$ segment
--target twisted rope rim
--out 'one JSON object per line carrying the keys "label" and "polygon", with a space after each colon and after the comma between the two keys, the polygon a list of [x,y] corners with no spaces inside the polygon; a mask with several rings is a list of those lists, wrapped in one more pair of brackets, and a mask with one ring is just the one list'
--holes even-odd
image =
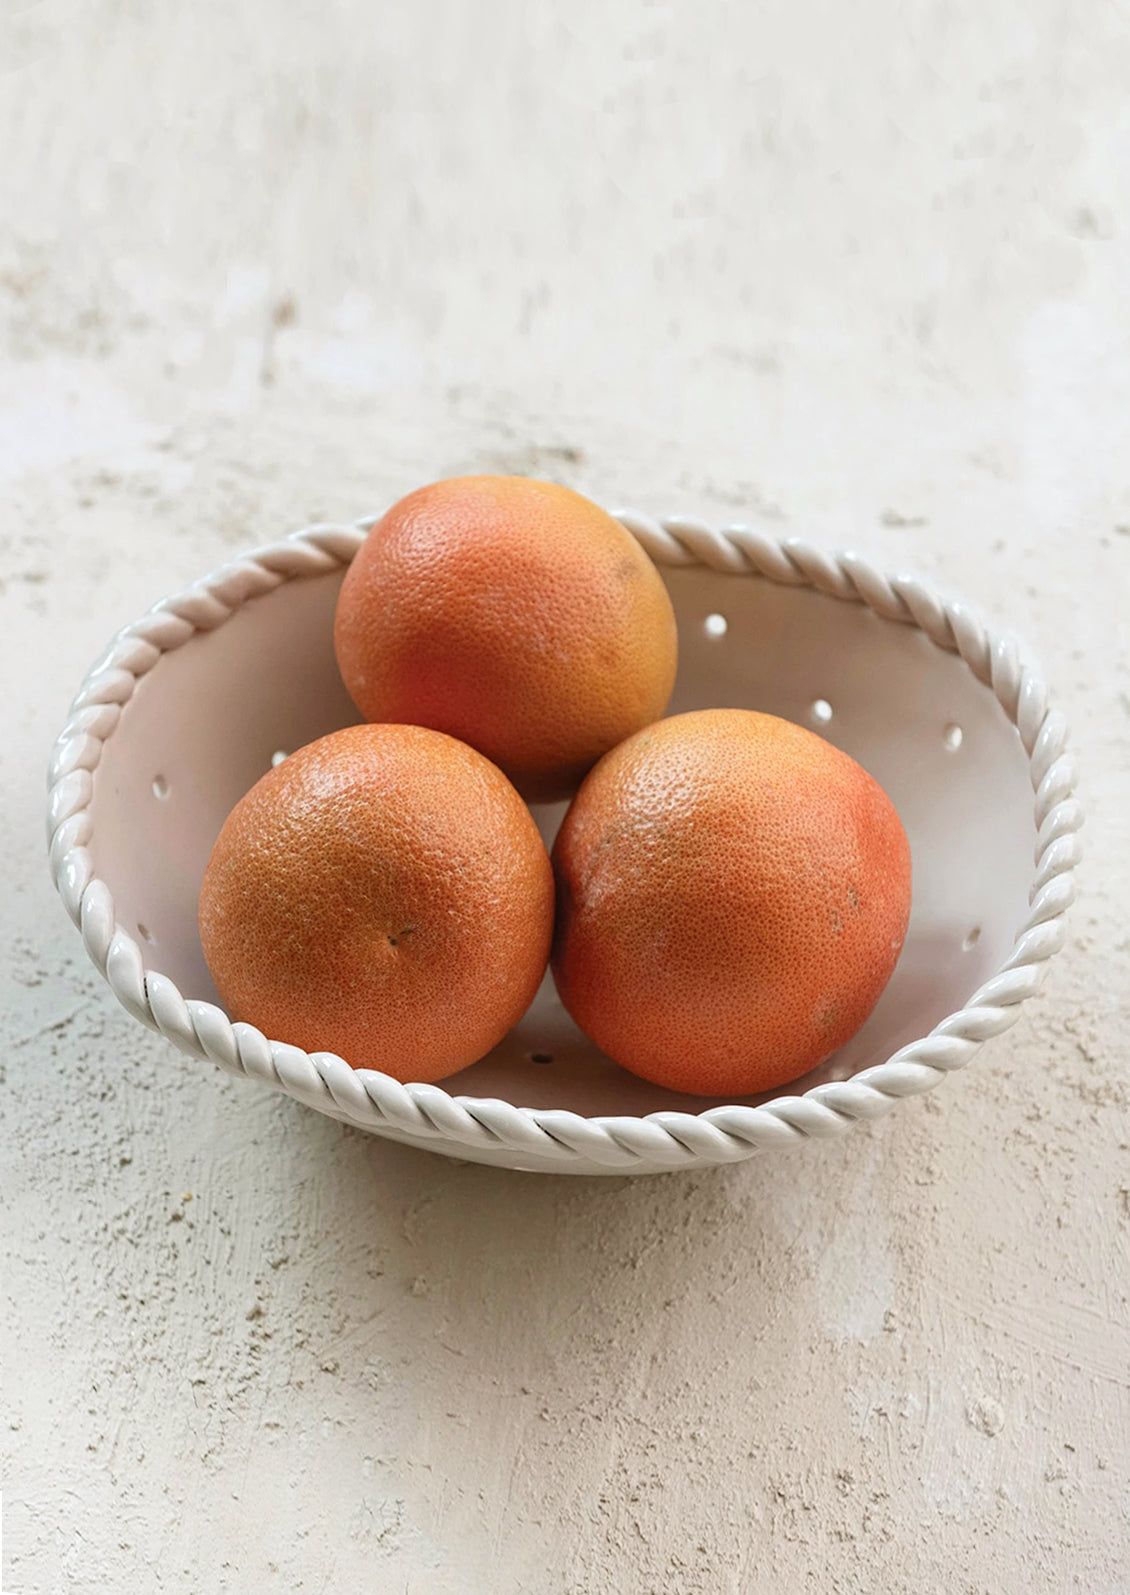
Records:
{"label": "twisted rope rim", "polygon": [[375,1070],[354,1070],[340,1057],[276,1042],[210,1003],[185,999],[169,977],[145,970],[140,946],[117,921],[111,890],[94,872],[91,856],[93,773],[138,681],[167,652],[224,623],[242,605],[290,580],[326,574],[350,562],[375,519],[311,526],[226,564],[116,633],[77,693],[48,765],[47,831],[52,878],[93,962],[127,1011],[185,1052],[259,1081],[366,1130],[402,1135],[447,1151],[476,1148],[533,1158],[543,1168],[670,1169],[737,1162],[762,1149],[844,1134],[856,1121],[884,1115],[901,1098],[926,1092],[970,1060],[985,1041],[1011,1027],[1065,940],[1065,915],[1073,900],[1082,811],[1073,795],[1077,772],[1063,715],[1049,706],[1047,686],[1012,636],[994,632],[966,604],[942,598],[911,575],[884,576],[853,550],[830,554],[798,538],[777,539],[744,523],[717,529],[685,516],[658,520],[626,509],[614,512],[659,566],[703,566],[722,573],[755,576],[864,605],[886,620],[918,627],[941,649],[958,654],[977,680],[992,691],[1021,737],[1034,790],[1035,864],[1027,916],[1002,967],[927,1035],[856,1075],[753,1107],[733,1104],[693,1113],[662,1111],[643,1116],[583,1116],[566,1110],[521,1108],[497,1099],[452,1096],[437,1085],[403,1084]]}

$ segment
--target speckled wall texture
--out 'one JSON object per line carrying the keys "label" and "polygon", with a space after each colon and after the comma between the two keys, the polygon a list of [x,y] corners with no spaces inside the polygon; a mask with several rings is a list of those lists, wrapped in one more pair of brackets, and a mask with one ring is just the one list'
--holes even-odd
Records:
{"label": "speckled wall texture", "polygon": [[[393,1595],[748,1595],[752,1592],[1130,1592],[1130,635],[1130,12],[1055,0],[581,4],[228,0],[152,8],[120,0],[43,0],[0,12],[0,805],[5,1248],[5,1591],[376,1591]],[[471,468],[546,473],[607,501],[768,524],[918,571],[967,596],[1031,641],[1072,723],[1089,823],[1072,944],[1017,1027],[939,1091],[848,1137],[715,1173],[589,1182],[506,1174],[391,1147],[180,1057],[114,1007],[50,889],[40,843],[44,761],[77,682],[115,627],[239,549],[319,517],[364,514],[421,481]]]}

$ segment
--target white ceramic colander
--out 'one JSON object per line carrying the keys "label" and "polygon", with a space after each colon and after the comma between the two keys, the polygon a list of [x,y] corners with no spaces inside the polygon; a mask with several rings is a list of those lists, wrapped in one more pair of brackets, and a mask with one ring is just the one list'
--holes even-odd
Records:
{"label": "white ceramic colander", "polygon": [[[1048,708],[1046,686],[1015,643],[911,577],[884,577],[854,553],[827,554],[795,538],[779,541],[753,529],[619,515],[662,569],[679,619],[681,666],[670,712],[713,705],[759,708],[811,726],[864,764],[892,796],[911,840],[915,897],[907,941],[894,976],[866,1026],[820,1070],[769,1098],[715,1103],[668,1093],[616,1068],[570,1022],[547,979],[526,1018],[490,1055],[441,1086],[405,1084],[231,1022],[219,1005],[196,938],[196,894],[212,844],[229,809],[274,760],[357,717],[335,668],[331,621],[342,574],[372,522],[310,528],[223,567],[119,632],[84,682],[51,758],[48,818],[52,875],[92,959],[129,1013],[186,1052],[262,1082],[363,1130],[465,1159],[523,1169],[581,1173],[635,1173],[727,1163],[810,1136],[833,1136],[936,1084],[1012,1023],[1063,940],[1081,821],[1063,716]],[[548,842],[564,807],[535,811]]]}

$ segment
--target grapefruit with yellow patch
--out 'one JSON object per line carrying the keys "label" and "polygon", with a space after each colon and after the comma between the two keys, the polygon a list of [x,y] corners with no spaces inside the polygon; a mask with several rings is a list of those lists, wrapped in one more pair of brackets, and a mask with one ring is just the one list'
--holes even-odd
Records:
{"label": "grapefruit with yellow patch", "polygon": [[529,801],[568,796],[595,761],[616,744],[664,713],[674,682],[677,650],[675,619],[665,585],[646,553],[618,521],[580,494],[552,483],[520,477],[472,476],[435,482],[400,499],[371,530],[344,578],[335,616],[335,648],[343,680],[362,714],[370,721],[415,723],[441,730],[473,746],[501,767]]}

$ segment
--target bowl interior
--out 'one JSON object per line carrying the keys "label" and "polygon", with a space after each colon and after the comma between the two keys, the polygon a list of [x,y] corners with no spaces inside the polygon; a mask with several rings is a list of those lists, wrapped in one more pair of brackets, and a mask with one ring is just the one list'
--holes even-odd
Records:
{"label": "bowl interior", "polygon": [[[765,580],[721,575],[697,567],[664,572],[680,625],[680,669],[670,712],[708,706],[755,707],[809,726],[854,756],[887,789],[909,833],[915,893],[909,933],[896,972],[868,1023],[832,1059],[781,1095],[879,1063],[957,1008],[1003,960],[1026,913],[1033,866],[1032,794],[1020,739],[998,704],[958,658],[940,651],[918,629],[882,620],[864,607]],[[195,931],[198,887],[214,840],[231,806],[280,755],[359,718],[336,673],[331,620],[342,573],[286,583],[162,658],[138,684],[94,776],[92,862],[114,896],[119,922],[138,937],[147,967],[171,977],[186,997],[218,1001]],[[652,1087],[615,1066],[578,1031],[561,1007],[548,976],[526,1017],[486,1058],[443,1083],[451,1093],[502,1098],[520,1106],[568,1108],[583,1114],[641,1114],[678,1106],[696,1112],[711,1104]],[[544,836],[550,842],[565,806],[534,810]]]}

